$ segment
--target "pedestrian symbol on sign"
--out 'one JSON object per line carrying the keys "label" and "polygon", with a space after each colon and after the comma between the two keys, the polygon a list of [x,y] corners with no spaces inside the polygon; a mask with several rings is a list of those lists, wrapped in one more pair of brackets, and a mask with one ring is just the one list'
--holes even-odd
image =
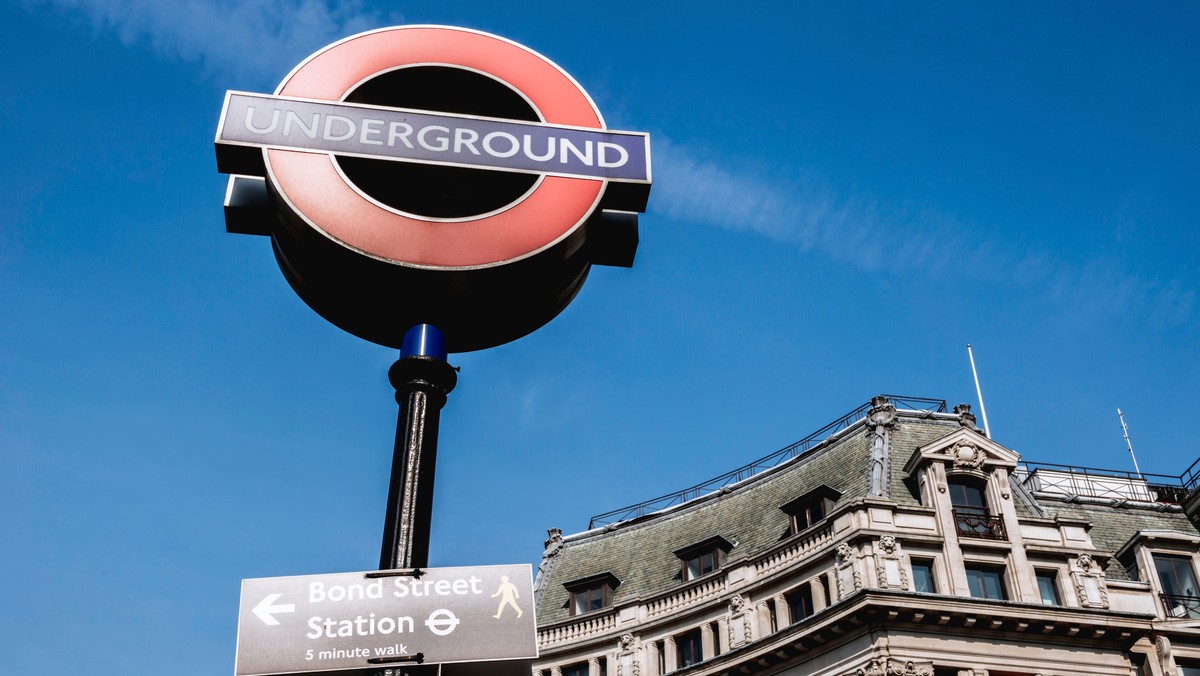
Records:
{"label": "pedestrian symbol on sign", "polygon": [[505,607],[510,604],[517,614],[518,619],[524,614],[517,604],[515,599],[519,594],[516,586],[510,582],[508,576],[502,574],[501,579],[501,583],[492,597],[502,596],[497,612],[493,617],[496,619],[500,619]]}

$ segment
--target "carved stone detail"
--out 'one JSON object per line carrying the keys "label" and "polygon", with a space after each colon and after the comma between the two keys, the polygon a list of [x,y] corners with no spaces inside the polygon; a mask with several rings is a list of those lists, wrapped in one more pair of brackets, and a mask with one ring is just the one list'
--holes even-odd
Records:
{"label": "carved stone detail", "polygon": [[886,660],[874,660],[864,666],[844,673],[844,676],[885,676],[885,666]]}
{"label": "carved stone detail", "polygon": [[871,407],[867,414],[867,424],[868,428],[873,430],[878,426],[885,426],[889,427],[894,425],[897,419],[897,414],[895,406],[883,395],[878,395],[871,398]]}
{"label": "carved stone detail", "polygon": [[1176,667],[1174,660],[1171,642],[1169,638],[1160,634],[1155,638],[1155,646],[1156,656],[1160,667],[1163,673],[1173,673]]}
{"label": "carved stone detail", "polygon": [[739,594],[735,594],[730,599],[729,605],[730,609],[727,624],[727,638],[730,649],[744,645],[752,640],[751,619],[751,608],[747,600]]}
{"label": "carved stone detail", "polygon": [[841,543],[836,550],[836,558],[835,569],[839,599],[845,598],[862,588],[861,574],[857,563],[858,553],[849,543]]}
{"label": "carved stone detail", "polygon": [[550,528],[547,530],[548,536],[544,544],[545,549],[541,560],[538,565],[537,574],[535,580],[535,599],[540,599],[542,591],[541,584],[544,581],[555,556],[562,550],[563,546],[562,530],[559,528]]}
{"label": "carved stone detail", "polygon": [[836,553],[837,559],[839,564],[846,560],[853,560],[856,554],[852,546],[847,543],[842,543],[837,546]]}
{"label": "carved stone detail", "polygon": [[954,469],[959,469],[978,470],[982,469],[987,457],[986,453],[977,446],[965,441],[959,441],[951,450],[951,455]]}
{"label": "carved stone detail", "polygon": [[638,658],[637,643],[633,635],[629,633],[625,633],[620,636],[618,644],[618,652],[616,662],[616,676],[641,676],[640,661]]}
{"label": "carved stone detail", "polygon": [[899,544],[893,535],[885,535],[880,538],[874,549],[875,562],[878,587],[885,589],[898,589],[905,590],[909,589],[909,582],[906,570],[902,564],[902,557]]}
{"label": "carved stone detail", "polygon": [[886,397],[881,395],[871,398],[871,408],[867,414],[866,423],[871,439],[871,451],[869,463],[869,496],[887,496],[887,463],[889,458],[890,432],[896,423],[897,415],[895,406],[888,401]]}
{"label": "carved stone detail", "polygon": [[1109,608],[1109,600],[1105,576],[1103,570],[1090,554],[1084,553],[1069,562],[1070,574],[1081,606],[1105,609]]}
{"label": "carved stone detail", "polygon": [[960,403],[953,408],[953,412],[959,416],[959,422],[960,426],[965,427],[972,430],[976,430],[976,416],[971,411],[971,405],[964,403]]}
{"label": "carved stone detail", "polygon": [[897,660],[886,658],[873,660],[865,666],[846,672],[843,676],[933,676],[934,672],[932,661]]}

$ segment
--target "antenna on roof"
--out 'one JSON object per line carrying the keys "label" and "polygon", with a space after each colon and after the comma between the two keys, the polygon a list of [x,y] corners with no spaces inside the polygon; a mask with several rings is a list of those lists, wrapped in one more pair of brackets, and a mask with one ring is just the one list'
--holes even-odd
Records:
{"label": "antenna on roof", "polygon": [[967,343],[967,347],[978,397],[984,425],[985,434],[990,440],[991,436],[986,413],[986,409],[982,395],[977,372],[973,356],[971,344]]}
{"label": "antenna on roof", "polygon": [[1137,463],[1128,433],[1127,425],[1124,420],[1123,414],[1120,408],[1118,406],[1117,412],[1121,422],[1126,442],[1135,468],[1135,472],[1141,477],[1141,473]]}

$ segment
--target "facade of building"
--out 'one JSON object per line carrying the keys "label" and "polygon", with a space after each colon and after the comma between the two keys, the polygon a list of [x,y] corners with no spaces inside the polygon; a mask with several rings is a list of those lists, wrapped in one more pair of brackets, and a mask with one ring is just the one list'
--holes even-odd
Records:
{"label": "facade of building", "polygon": [[949,412],[936,400],[879,396],[790,448],[688,491],[595,519],[588,531],[566,536],[552,528],[536,581],[540,655],[534,676],[1021,676],[1200,676],[1200,533],[1190,518],[1198,509],[1196,466],[1176,478],[1029,463],[983,434],[965,404]]}

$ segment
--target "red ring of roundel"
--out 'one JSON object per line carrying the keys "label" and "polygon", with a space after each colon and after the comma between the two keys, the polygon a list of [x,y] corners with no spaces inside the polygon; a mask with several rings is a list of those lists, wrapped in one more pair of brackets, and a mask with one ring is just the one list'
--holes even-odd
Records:
{"label": "red ring of roundel", "polygon": [[[487,267],[530,256],[557,243],[579,227],[596,206],[607,182],[546,175],[531,193],[503,210],[476,218],[442,221],[402,214],[363,198],[343,177],[329,154],[273,149],[266,151],[267,176],[292,208],[314,229],[350,248],[370,256],[406,266],[437,268]],[[601,117],[587,94],[560,68],[535,52],[493,35],[451,27],[417,26],[384,29],[356,35],[322,49],[296,68],[277,89],[278,95],[336,101],[342,100],[355,86],[373,75],[407,65],[440,64],[475,69],[502,80],[527,97],[547,123],[604,129]]]}

